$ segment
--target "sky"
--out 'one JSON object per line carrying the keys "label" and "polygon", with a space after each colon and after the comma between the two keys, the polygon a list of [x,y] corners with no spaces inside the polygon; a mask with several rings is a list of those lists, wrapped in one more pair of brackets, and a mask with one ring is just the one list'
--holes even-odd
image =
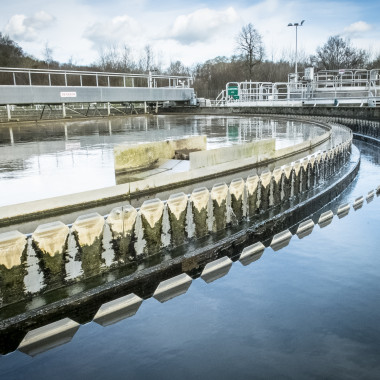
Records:
{"label": "sky", "polygon": [[313,54],[318,46],[322,46],[331,35],[339,35],[350,39],[354,46],[370,50],[376,57],[380,52],[380,0],[353,1],[349,0],[252,0],[248,1],[208,0],[175,1],[155,0],[68,0],[61,1],[50,0],[0,0],[0,32],[8,35],[22,47],[24,51],[43,60],[45,46],[52,48],[52,58],[62,63],[71,60],[74,64],[83,65],[94,63],[99,59],[99,54],[110,46],[129,46],[137,61],[145,45],[149,44],[164,67],[177,60],[189,66],[220,56],[230,56],[236,53],[236,36],[244,25],[251,23],[263,37],[267,60],[277,60],[295,50],[295,28],[286,26],[290,23],[305,21],[304,25],[298,29],[298,49],[305,54]]}

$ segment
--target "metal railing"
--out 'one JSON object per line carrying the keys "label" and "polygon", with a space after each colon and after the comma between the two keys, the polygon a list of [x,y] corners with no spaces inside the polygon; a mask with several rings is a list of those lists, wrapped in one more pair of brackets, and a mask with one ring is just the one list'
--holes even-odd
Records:
{"label": "metal railing", "polygon": [[269,82],[230,82],[226,84],[226,89],[221,92],[213,103],[216,106],[269,106],[280,105],[325,104],[339,106],[339,104],[357,104],[361,106],[366,105],[373,106],[380,106],[380,69],[366,70],[361,69],[357,70],[324,70],[319,72],[311,79],[305,80],[306,76],[302,76],[296,80],[291,75],[292,81],[275,83]]}
{"label": "metal railing", "polygon": [[145,74],[102,72],[64,70],[53,70],[21,68],[0,68],[0,85],[27,86],[50,86],[81,87],[85,86],[98,87],[166,87],[175,88],[180,87],[189,88],[193,82],[192,76],[181,76],[157,74],[153,72]]}

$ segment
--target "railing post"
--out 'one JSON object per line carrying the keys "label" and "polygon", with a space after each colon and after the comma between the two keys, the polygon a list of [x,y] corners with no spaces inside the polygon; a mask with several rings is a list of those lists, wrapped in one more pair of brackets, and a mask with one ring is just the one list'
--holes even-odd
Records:
{"label": "railing post", "polygon": [[29,83],[30,86],[32,86],[31,73],[32,72],[28,71]]}
{"label": "railing post", "polygon": [[107,102],[107,115],[110,116],[110,102]]}
{"label": "railing post", "polygon": [[65,71],[64,75],[65,81],[65,85],[67,88],[67,74]]}
{"label": "railing post", "polygon": [[49,86],[51,86],[51,76],[49,72],[48,76],[49,82]]}
{"label": "railing post", "polygon": [[98,74],[96,74],[96,87],[98,87]]}
{"label": "railing post", "polygon": [[13,78],[14,86],[16,86],[16,79],[14,71],[13,73]]}
{"label": "railing post", "polygon": [[62,114],[63,118],[66,118],[66,112],[65,103],[62,103]]}
{"label": "railing post", "polygon": [[109,74],[107,77],[108,87],[110,87],[110,79]]}
{"label": "railing post", "polygon": [[127,77],[123,76],[123,84],[125,88],[126,86],[126,78]]}
{"label": "railing post", "polygon": [[82,80],[82,76],[80,73],[80,85],[82,88],[83,85]]}

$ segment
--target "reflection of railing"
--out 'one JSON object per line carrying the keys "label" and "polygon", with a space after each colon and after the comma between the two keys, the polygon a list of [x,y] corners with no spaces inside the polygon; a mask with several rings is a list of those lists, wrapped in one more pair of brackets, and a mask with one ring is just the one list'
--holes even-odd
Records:
{"label": "reflection of railing", "polygon": [[190,87],[192,83],[192,77],[188,76],[180,76],[156,74],[150,72],[146,74],[119,73],[105,72],[80,71],[62,70],[46,70],[22,68],[0,68],[0,85],[11,85],[16,86],[21,85],[34,86],[32,85],[45,86],[71,86],[112,87]]}

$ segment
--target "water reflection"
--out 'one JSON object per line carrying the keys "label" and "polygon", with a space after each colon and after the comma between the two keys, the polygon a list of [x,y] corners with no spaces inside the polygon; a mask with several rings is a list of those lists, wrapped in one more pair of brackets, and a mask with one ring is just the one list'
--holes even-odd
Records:
{"label": "water reflection", "polygon": [[64,122],[36,125],[20,125],[7,128],[0,128],[0,179],[2,190],[0,206],[115,185],[113,154],[113,147],[118,144],[135,144],[141,142],[183,138],[187,136],[204,134],[208,136],[208,149],[242,143],[270,137],[276,137],[276,149],[295,144],[322,134],[324,131],[321,127],[305,128],[303,122],[264,119],[255,117],[193,116],[138,116],[127,118],[73,122]]}

